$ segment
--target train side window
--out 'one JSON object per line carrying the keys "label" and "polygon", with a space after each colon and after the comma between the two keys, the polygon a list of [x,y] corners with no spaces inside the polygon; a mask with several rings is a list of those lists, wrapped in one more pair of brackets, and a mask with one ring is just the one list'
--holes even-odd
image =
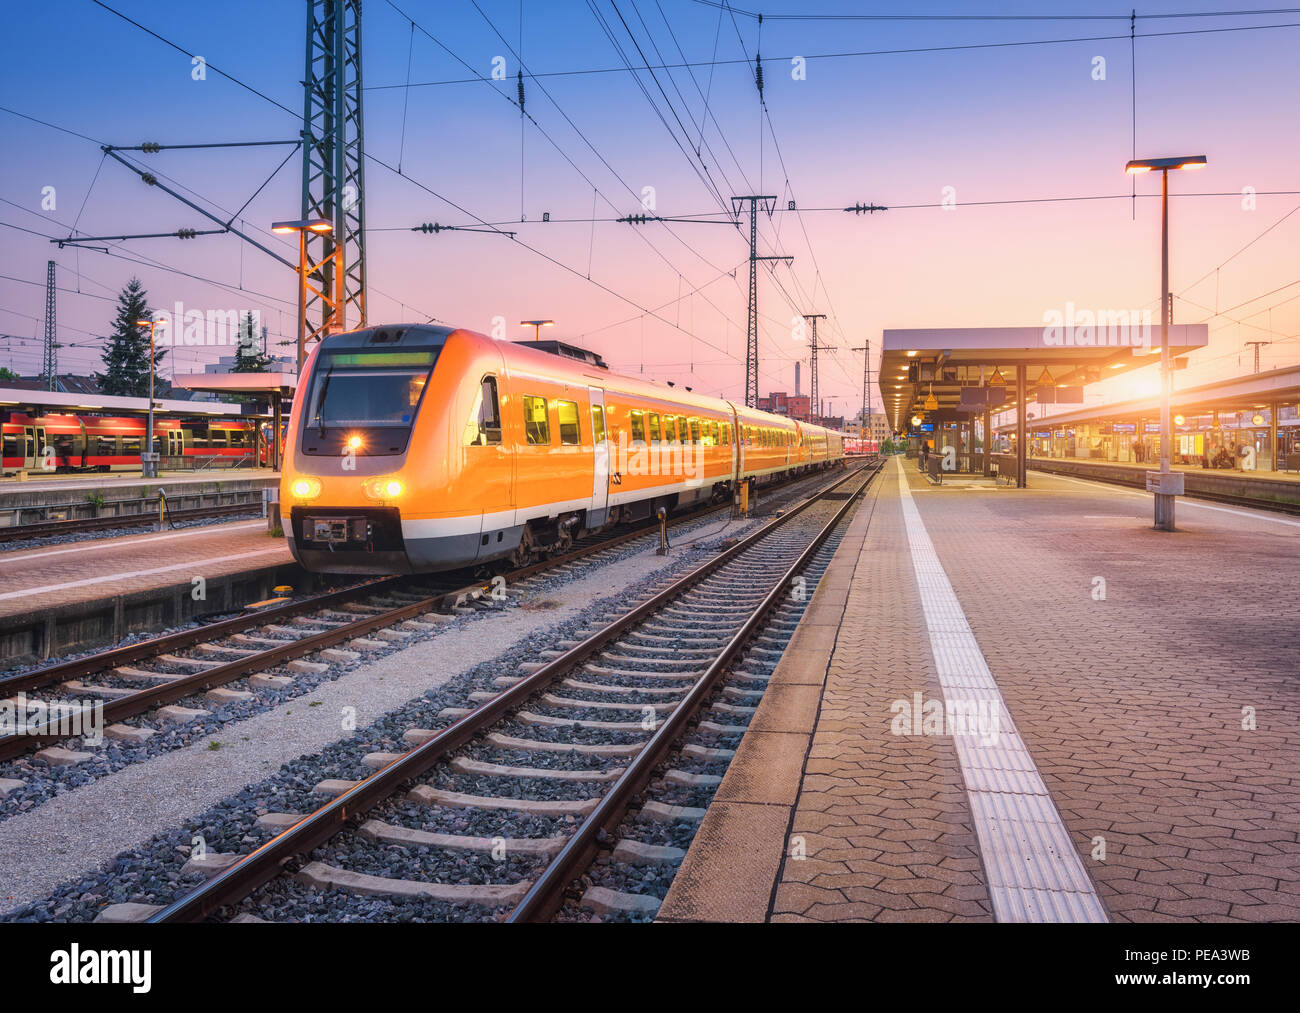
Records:
{"label": "train side window", "polygon": [[678,416],[676,420],[677,424],[678,439],[681,444],[685,444],[688,440],[688,418],[683,416]]}
{"label": "train side window", "polygon": [[578,403],[572,401],[557,400],[557,410],[559,423],[560,441],[562,445],[581,445]]}
{"label": "train side window", "polygon": [[470,419],[465,426],[464,441],[466,446],[500,445],[502,438],[501,423],[496,378],[492,376],[485,376],[482,381],[473,406]]}
{"label": "train side window", "polygon": [[691,443],[700,443],[700,423],[698,418],[691,418],[690,423]]}
{"label": "train side window", "polygon": [[18,443],[16,434],[5,434],[3,437],[3,447],[2,456],[6,458],[16,458],[18,455]]}
{"label": "train side window", "polygon": [[650,412],[648,416],[649,439],[653,442],[658,442],[661,440],[660,417],[658,413]]}
{"label": "train side window", "polygon": [[671,415],[665,415],[663,418],[663,441],[671,443],[676,441],[676,426],[675,417]]}
{"label": "train side window", "polygon": [[710,422],[710,431],[711,445],[717,446],[719,443],[720,432],[717,420]]}
{"label": "train side window", "polygon": [[546,398],[526,395],[522,398],[524,410],[526,435],[527,443],[531,445],[550,445],[549,427],[548,408]]}
{"label": "train side window", "polygon": [[634,442],[645,442],[645,437],[644,412],[640,410],[632,410],[630,413],[631,425],[631,440]]}
{"label": "train side window", "polygon": [[599,443],[604,441],[606,437],[605,423],[603,406],[594,404],[591,407],[593,427],[593,434],[595,442]]}

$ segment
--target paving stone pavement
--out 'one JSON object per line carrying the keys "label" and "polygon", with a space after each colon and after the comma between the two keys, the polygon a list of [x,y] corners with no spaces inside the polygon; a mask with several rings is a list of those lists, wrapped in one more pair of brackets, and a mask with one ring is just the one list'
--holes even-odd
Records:
{"label": "paving stone pavement", "polygon": [[[951,735],[894,735],[890,728],[895,701],[942,698],[903,523],[899,483],[904,480],[992,675],[1099,897],[1113,921],[1293,921],[1300,917],[1300,639],[1300,524],[1293,518],[1179,501],[1179,533],[1153,532],[1149,495],[1031,473],[1029,490],[933,487],[908,464],[890,464],[835,557],[778,669],[659,914],[665,921],[993,921],[985,867]],[[790,703],[803,692],[803,717]]]}
{"label": "paving stone pavement", "polygon": [[[858,561],[827,673],[821,706],[790,831],[790,839],[770,915],[770,921],[992,921],[992,910],[952,737],[891,734],[892,704],[921,692],[927,699],[941,697],[908,546],[894,468],[888,465],[880,478],[882,486]],[[808,856],[801,861],[789,856],[801,837]]]}
{"label": "paving stone pavement", "polygon": [[209,578],[293,561],[285,539],[268,535],[265,519],[76,543],[55,544],[45,548],[0,553],[0,622],[7,616],[24,615],[50,608],[189,581],[195,574]]}
{"label": "paving stone pavement", "polygon": [[1300,650],[1300,527],[1243,510],[1208,509],[1180,500],[1177,534],[1151,530],[1151,497],[1030,473],[1030,490],[986,492],[930,487],[909,464],[906,469],[917,507],[1009,709],[1114,921],[1271,921],[1300,919]]}

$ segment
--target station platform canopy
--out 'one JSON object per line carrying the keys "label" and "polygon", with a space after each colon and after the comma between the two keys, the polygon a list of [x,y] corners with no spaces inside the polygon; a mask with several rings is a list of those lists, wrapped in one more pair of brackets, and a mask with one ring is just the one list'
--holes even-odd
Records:
{"label": "station platform canopy", "polygon": [[[1136,314],[1061,314],[1060,325],[1025,327],[896,329],[884,331],[879,387],[892,429],[906,433],[914,416],[926,419],[961,418],[1014,407],[1018,401],[1017,382],[1024,383],[1025,401],[1082,403],[1082,386],[1125,371],[1160,362],[1160,334],[1158,324],[1129,324]],[[1208,345],[1208,324],[1171,325],[1169,335],[1171,355],[1178,356]]]}
{"label": "station platform canopy", "polygon": [[[0,408],[35,411],[43,413],[66,413],[89,412],[112,414],[134,415],[147,413],[149,408],[148,397],[129,397],[98,394],[37,391],[0,385]],[[242,405],[160,398],[154,400],[155,412],[166,415],[203,415],[240,417],[246,414]]]}
{"label": "station platform canopy", "polygon": [[[1269,409],[1276,405],[1292,405],[1300,401],[1300,366],[1291,366],[1211,382],[1174,391],[1170,401],[1173,410],[1188,415]],[[1157,395],[1144,398],[1094,405],[1070,411],[1055,412],[1042,418],[1041,424],[1054,426],[1139,417],[1155,418],[1161,401]],[[997,427],[1000,431],[1014,428],[1014,423]]]}
{"label": "station platform canopy", "polygon": [[295,374],[276,372],[241,372],[237,373],[205,373],[176,375],[171,381],[173,387],[194,391],[230,394],[239,394],[290,397],[297,385],[298,379]]}
{"label": "station platform canopy", "polygon": [[[291,397],[299,379],[295,374],[276,372],[240,372],[236,373],[210,373],[179,375],[172,378],[173,386],[195,391],[229,394],[240,394],[266,397],[270,400],[272,433],[279,434],[284,431],[283,402],[286,397]],[[281,441],[277,438],[271,438],[271,457],[273,470],[280,469]]]}

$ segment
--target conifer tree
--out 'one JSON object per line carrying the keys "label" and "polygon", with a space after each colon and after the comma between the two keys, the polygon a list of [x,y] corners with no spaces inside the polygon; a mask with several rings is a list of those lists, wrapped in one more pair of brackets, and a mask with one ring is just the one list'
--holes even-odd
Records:
{"label": "conifer tree", "polygon": [[[104,394],[119,396],[149,397],[150,341],[149,329],[138,325],[136,321],[152,319],[146,292],[138,278],[132,278],[119,295],[117,313],[102,356],[105,369],[96,376]],[[166,349],[158,347],[154,354],[155,373],[166,353]],[[160,395],[169,387],[165,382],[155,381],[155,394]]]}
{"label": "conifer tree", "polygon": [[255,331],[255,318],[250,310],[241,321],[235,362],[231,372],[241,373],[270,371],[272,357],[261,353],[258,349],[257,338]]}

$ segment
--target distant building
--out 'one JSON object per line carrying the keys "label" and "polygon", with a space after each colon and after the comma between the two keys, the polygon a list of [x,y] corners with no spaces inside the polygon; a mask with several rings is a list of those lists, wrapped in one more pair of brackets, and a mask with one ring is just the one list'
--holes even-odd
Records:
{"label": "distant building", "polygon": [[[881,442],[890,436],[891,432],[886,415],[871,413],[865,437]],[[850,428],[862,428],[862,417],[860,412],[850,422]]]}
{"label": "distant building", "polygon": [[[95,375],[81,376],[70,374],[57,374],[55,378],[55,392],[94,395],[102,393]],[[23,377],[17,380],[7,381],[6,386],[18,389],[37,391],[44,391],[48,389],[47,382],[43,376]]]}
{"label": "distant building", "polygon": [[788,417],[795,421],[807,423],[811,421],[811,408],[810,399],[807,395],[789,394],[785,392],[774,392],[765,397],[759,397],[757,401],[757,409]]}
{"label": "distant building", "polygon": [[[211,374],[223,374],[232,372],[238,358],[234,355],[222,356],[214,363],[205,363],[204,372]],[[272,356],[271,361],[266,371],[270,372],[297,373],[297,359],[289,356]]]}

